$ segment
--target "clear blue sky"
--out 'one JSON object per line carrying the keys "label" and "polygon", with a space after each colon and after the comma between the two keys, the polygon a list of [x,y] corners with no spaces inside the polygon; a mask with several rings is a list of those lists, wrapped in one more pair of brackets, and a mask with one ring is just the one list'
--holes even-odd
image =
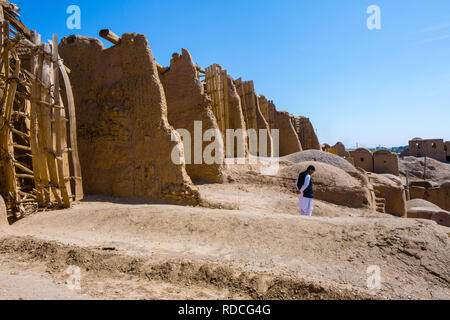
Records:
{"label": "clear blue sky", "polygon": [[[172,53],[187,47],[199,65],[205,67],[213,63],[220,63],[235,79],[241,76],[246,80],[254,80],[257,92],[275,101],[278,109],[309,117],[317,130],[320,141],[332,144],[340,140],[348,146],[392,146],[405,145],[413,137],[450,139],[450,0],[279,0],[275,1],[253,0],[219,0],[163,1],[141,0],[39,1],[23,0],[15,2],[22,8],[22,19],[30,28],[37,29],[46,39],[56,32],[60,38],[74,33],[89,36],[97,36],[99,29],[109,28],[118,34],[133,32],[146,34],[157,61],[163,65],[168,65]],[[367,7],[374,4],[381,8],[382,29],[370,31],[366,28]],[[82,23],[81,30],[68,30],[66,8],[72,4],[80,5]]]}

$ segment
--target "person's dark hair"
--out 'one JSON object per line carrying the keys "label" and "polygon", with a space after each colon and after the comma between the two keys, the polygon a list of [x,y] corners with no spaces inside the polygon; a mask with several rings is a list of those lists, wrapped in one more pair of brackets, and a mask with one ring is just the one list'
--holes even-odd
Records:
{"label": "person's dark hair", "polygon": [[313,170],[311,171],[316,171],[316,168],[315,167],[311,165],[311,167],[310,165],[307,169],[307,171]]}

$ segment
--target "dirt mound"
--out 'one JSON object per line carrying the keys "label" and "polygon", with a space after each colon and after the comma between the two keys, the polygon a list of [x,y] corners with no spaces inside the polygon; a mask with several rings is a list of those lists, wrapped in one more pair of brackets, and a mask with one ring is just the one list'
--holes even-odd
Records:
{"label": "dirt mound", "polygon": [[312,178],[315,190],[315,198],[333,203],[355,208],[360,208],[369,207],[371,203],[371,197],[369,189],[361,183],[361,181],[351,176],[350,174],[339,168],[323,162],[314,162],[309,161],[299,163],[280,169],[279,176],[293,179],[297,179],[299,173],[306,170],[309,165],[316,167],[316,172]]}
{"label": "dirt mound", "polygon": [[432,203],[422,199],[414,199],[407,202],[407,218],[416,218],[427,219],[432,220],[441,225],[445,226],[450,227],[450,212],[444,210]]}
{"label": "dirt mound", "polygon": [[309,165],[315,166],[316,170],[315,174],[313,175],[313,179],[316,184],[320,184],[327,185],[333,187],[342,187],[349,188],[360,187],[361,185],[358,180],[354,178],[347,173],[343,170],[332,166],[328,164],[320,162],[309,161],[305,161],[288,167],[287,168],[283,168],[279,171],[279,175],[284,177],[297,178],[300,172],[305,171]]}
{"label": "dirt mound", "polygon": [[[450,164],[448,163],[441,162],[431,158],[427,158],[426,162],[427,166],[425,179],[440,183],[450,180]],[[411,180],[422,180],[424,171],[425,158],[419,158],[408,156],[399,159],[399,168],[401,175],[405,176],[408,170]]]}
{"label": "dirt mound", "polygon": [[280,158],[280,160],[284,161],[288,161],[294,163],[299,163],[308,161],[312,161],[324,163],[328,164],[341,169],[347,172],[358,172],[358,170],[350,163],[346,160],[336,155],[318,150],[308,150],[299,152]]}
{"label": "dirt mound", "polygon": [[384,202],[385,212],[393,214],[400,217],[404,217],[406,214],[406,197],[402,183],[400,178],[391,174],[380,174],[368,173],[370,181],[375,193],[376,197],[380,197]]}
{"label": "dirt mound", "polygon": [[[161,282],[180,285],[210,287],[228,291],[233,296],[243,295],[252,299],[282,299],[286,300],[311,299],[374,299],[369,294],[353,289],[347,289],[342,287],[316,283],[312,281],[233,269],[229,267],[211,263],[203,264],[186,261],[174,260],[163,262],[156,262],[149,259],[116,253],[114,248],[83,248],[66,245],[52,241],[37,240],[29,237],[13,237],[0,239],[0,252],[5,259],[25,261],[31,263],[44,263],[47,272],[52,274],[55,279],[62,280],[67,276],[66,271],[69,266],[76,266],[80,268],[83,274],[83,287],[94,287],[86,291],[93,296],[98,295],[98,283],[119,279],[125,276],[135,281],[152,282]],[[111,295],[110,288],[106,287],[104,294]],[[92,277],[96,279],[97,285],[92,281]]]}
{"label": "dirt mound", "polygon": [[407,209],[409,210],[414,209],[421,208],[429,210],[443,210],[436,205],[432,203],[422,199],[414,199],[407,202]]}
{"label": "dirt mound", "polygon": [[[331,218],[314,217],[310,218],[278,213],[274,214],[268,209],[217,210],[169,205],[122,204],[100,199],[83,203],[69,210],[36,214],[19,221],[10,227],[11,236],[33,236],[34,245],[19,243],[13,246],[8,239],[0,248],[0,260],[15,262],[10,268],[19,268],[21,259],[29,266],[44,264],[43,275],[56,268],[51,275],[58,276],[65,262],[85,268],[83,280],[90,295],[96,297],[138,298],[209,298],[199,294],[206,291],[211,299],[239,296],[246,298],[257,297],[231,285],[230,292],[194,279],[203,264],[210,268],[223,267],[236,272],[237,277],[242,273],[274,276],[278,279],[290,279],[296,283],[314,283],[315,287],[322,286],[367,292],[367,268],[372,265],[380,266],[383,282],[382,290],[373,292],[384,298],[396,297],[405,300],[409,294],[413,299],[446,299],[450,293],[450,279],[447,271],[450,260],[450,241],[447,235],[448,229],[428,220],[400,219],[390,217],[374,218],[343,217]],[[153,277],[153,273],[146,266],[160,267],[175,262],[174,274],[163,272],[161,277],[176,279],[160,281],[158,277],[145,280],[143,269]],[[241,198],[248,206],[260,197],[274,197],[263,192],[247,199]],[[280,298],[303,298],[287,289]],[[183,275],[182,263],[194,265],[193,270]],[[60,251],[52,245],[52,241],[66,244]],[[322,210],[335,210],[334,207],[323,207]]]}

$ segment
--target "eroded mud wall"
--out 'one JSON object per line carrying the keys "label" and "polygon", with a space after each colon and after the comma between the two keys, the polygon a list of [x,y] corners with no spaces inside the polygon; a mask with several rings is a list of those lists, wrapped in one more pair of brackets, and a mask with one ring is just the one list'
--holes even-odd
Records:
{"label": "eroded mud wall", "polygon": [[280,156],[285,156],[294,153],[299,152],[303,150],[298,136],[295,130],[291,121],[290,114],[287,112],[281,111],[277,111],[276,114],[275,128],[279,130],[279,144]]}
{"label": "eroded mud wall", "polygon": [[[217,120],[218,125],[223,135],[226,149],[230,143],[226,153],[227,158],[238,157],[244,157],[248,155],[248,147],[246,137],[247,134],[245,121],[240,98],[238,94],[233,80],[221,66],[216,63],[206,68],[206,91],[212,101],[212,109]],[[235,136],[227,135],[227,130],[234,130]],[[232,143],[235,147],[230,147]],[[234,138],[234,142],[230,141]]]}
{"label": "eroded mud wall", "polygon": [[79,154],[83,172],[83,180],[86,193],[108,195],[126,198],[159,200],[176,203],[198,203],[199,195],[186,172],[184,164],[176,164],[171,161],[171,154],[174,147],[183,150],[181,141],[171,141],[173,130],[167,119],[167,108],[164,91],[158,76],[157,66],[145,35],[123,34],[121,44],[105,49],[99,40],[78,36],[72,36],[61,40],[60,53],[65,62],[71,70],[70,77],[72,82],[77,108],[77,127]]}
{"label": "eroded mud wall", "polygon": [[302,146],[303,150],[311,150],[309,149],[321,150],[321,146],[313,126],[309,118],[304,117],[300,116],[291,116],[294,128],[297,133]]}
{"label": "eroded mud wall", "polygon": [[[270,132],[270,127],[268,123],[260,110],[258,96],[255,91],[253,81],[242,81],[242,78],[235,81],[237,91],[240,97],[242,108],[247,129],[247,133],[251,129],[255,130],[258,136],[257,153],[249,142],[249,150],[256,155],[265,156],[272,156],[273,152],[272,145],[272,136]],[[266,131],[265,140],[261,139],[261,129]],[[266,155],[260,153],[262,149],[267,150]],[[260,142],[265,142],[264,145],[260,145]]]}
{"label": "eroded mud wall", "polygon": [[[168,119],[170,124],[176,129],[184,129],[189,131],[191,136],[191,143],[185,143],[184,147],[186,156],[190,154],[190,158],[186,165],[186,170],[193,181],[200,182],[224,182],[224,177],[223,173],[224,167],[224,141],[222,135],[218,135],[219,139],[216,142],[221,154],[216,155],[222,159],[211,164],[206,164],[203,158],[197,164],[194,158],[194,138],[202,139],[202,134],[211,129],[219,131],[219,128],[211,107],[211,101],[205,92],[202,82],[199,79],[199,67],[194,63],[190,54],[186,49],[182,49],[182,54],[174,54],[168,69],[160,73],[160,77],[165,91],[168,109]],[[194,131],[195,121],[202,123],[202,129],[200,136],[196,136]],[[203,142],[202,151],[212,142]],[[190,147],[190,153],[187,151]]]}

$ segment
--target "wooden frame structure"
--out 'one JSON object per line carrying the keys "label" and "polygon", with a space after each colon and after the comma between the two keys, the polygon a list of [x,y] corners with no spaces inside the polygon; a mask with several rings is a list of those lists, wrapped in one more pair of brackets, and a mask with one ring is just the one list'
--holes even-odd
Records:
{"label": "wooden frame structure", "polygon": [[69,208],[73,201],[80,201],[83,197],[81,170],[78,155],[76,129],[75,107],[71,84],[68,75],[68,70],[64,65],[58,54],[58,40],[56,35],[47,43],[42,43],[39,34],[28,29],[20,20],[17,6],[4,0],[0,0],[0,119],[0,195],[4,200],[9,216],[21,217],[24,213],[26,204],[35,203],[42,207],[52,207]]}
{"label": "wooden frame structure", "polygon": [[217,64],[214,64],[206,68],[206,90],[212,101],[212,106],[213,112],[216,118],[218,126],[221,132],[225,135],[226,129],[230,129],[229,122],[229,116],[228,87],[227,74],[226,70],[223,70],[221,66]]}

